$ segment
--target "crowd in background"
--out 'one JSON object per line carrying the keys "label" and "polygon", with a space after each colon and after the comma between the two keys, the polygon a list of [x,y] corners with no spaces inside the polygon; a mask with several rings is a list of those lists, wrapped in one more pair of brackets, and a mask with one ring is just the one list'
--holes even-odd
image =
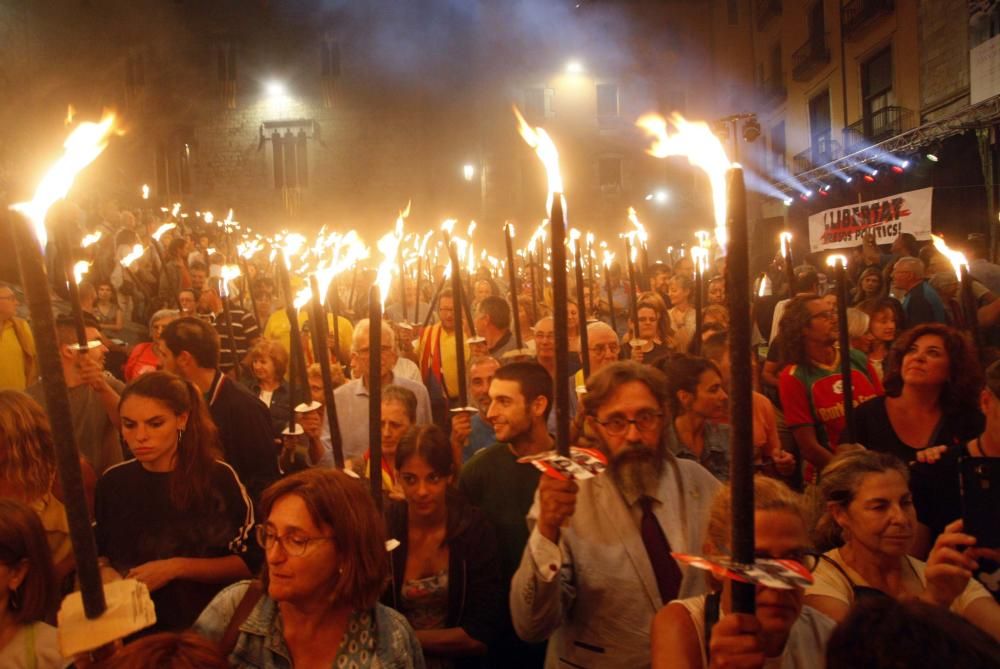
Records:
{"label": "crowd in background", "polygon": [[[156,241],[159,217],[109,206],[90,213],[77,235],[102,231],[99,242],[76,252],[91,265],[79,288],[88,339],[101,343],[80,354],[63,281],[53,280],[60,354],[103,575],[145,582],[156,606],[157,624],[97,657],[61,658],[52,625],[59,598],[74,588],[75,565],[32,332],[16,281],[0,286],[0,666],[365,667],[848,667],[929,666],[999,666],[1000,547],[980,543],[962,528],[961,457],[1000,458],[1000,264],[990,263],[983,239],[968,240],[974,308],[964,307],[953,268],[933,247],[904,233],[887,249],[867,239],[850,254],[847,323],[840,322],[831,278],[818,257],[790,269],[777,254],[747,290],[753,290],[754,378],[731,378],[724,256],[697,282],[688,256],[650,264],[633,285],[617,264],[568,305],[554,305],[548,284],[521,267],[516,313],[506,281],[483,266],[454,294],[442,267],[430,267],[421,291],[409,280],[405,306],[395,290],[386,303],[380,351],[370,351],[367,290],[375,274],[363,268],[339,275],[326,298],[327,342],[314,338],[309,309],[298,313],[302,339],[295,342],[281,281],[266,253],[240,262],[245,276],[220,292],[221,266],[237,261],[232,239],[216,227],[185,219]],[[752,383],[757,556],[791,560],[814,573],[811,587],[783,590],[758,586],[756,615],[731,613],[728,583],[680,563],[671,554],[729,555],[730,387]],[[543,475],[529,460],[553,449],[553,388],[569,388],[573,444],[598,449],[608,461],[605,473],[577,482]],[[381,389],[381,471],[370,462],[369,396],[373,387]],[[842,401],[841,357],[850,357],[855,427],[848,431]],[[464,328],[469,412],[461,412],[456,328]],[[568,310],[568,342],[555,341],[553,308]],[[558,345],[570,351],[569,378],[554,378]],[[372,500],[365,478],[381,477],[383,500]],[[137,243],[148,251],[128,268],[120,261]],[[372,355],[380,356],[382,379],[370,379]],[[333,435],[325,404],[332,397],[337,409]],[[51,251],[49,273],[58,278],[61,258]],[[332,387],[326,387],[320,359],[330,361]],[[839,329],[848,328],[850,351],[838,346]],[[343,450],[344,469],[336,468],[336,443]]]}

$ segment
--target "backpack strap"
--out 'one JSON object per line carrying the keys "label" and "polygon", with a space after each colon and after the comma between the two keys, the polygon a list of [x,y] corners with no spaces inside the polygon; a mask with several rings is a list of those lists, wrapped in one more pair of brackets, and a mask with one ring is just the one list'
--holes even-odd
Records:
{"label": "backpack strap", "polygon": [[240,631],[240,627],[250,614],[264,594],[264,589],[262,581],[255,579],[250,581],[248,588],[241,599],[218,644],[218,648],[224,657],[228,657],[235,647]]}

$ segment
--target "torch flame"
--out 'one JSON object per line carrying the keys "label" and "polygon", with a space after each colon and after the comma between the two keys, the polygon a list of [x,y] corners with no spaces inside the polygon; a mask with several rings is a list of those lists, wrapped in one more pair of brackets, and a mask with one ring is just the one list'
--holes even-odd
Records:
{"label": "torch flame", "polygon": [[606,269],[610,270],[614,260],[615,254],[604,249],[603,254],[603,259],[602,264]]}
{"label": "torch flame", "polygon": [[148,200],[150,193],[150,188],[147,184],[143,184],[141,188],[142,198],[144,200]]}
{"label": "torch flame", "polygon": [[732,166],[720,141],[706,122],[688,122],[682,115],[676,113],[671,116],[671,122],[678,130],[672,135],[668,133],[667,121],[659,115],[649,114],[643,116],[636,123],[655,139],[648,152],[652,155],[661,158],[678,155],[685,156],[690,164],[700,168],[708,175],[711,184],[717,243],[725,249],[727,239],[726,226],[726,173]]}
{"label": "torch flame", "polygon": [[629,207],[628,212],[628,219],[636,229],[636,234],[639,241],[644,244],[648,242],[648,235],[646,230],[642,223],[639,220],[636,212],[633,207]]}
{"label": "torch flame", "polygon": [[64,144],[65,152],[48,171],[37,186],[32,201],[15,204],[10,208],[23,214],[33,225],[36,237],[43,250],[47,243],[47,231],[45,227],[45,217],[50,207],[58,200],[65,198],[73,183],[77,174],[99,156],[105,148],[115,125],[115,115],[107,112],[99,123],[84,122],[77,126],[67,138]]}
{"label": "torch flame", "polygon": [[203,220],[204,220],[206,224],[212,224],[214,221],[214,214],[209,211],[204,213]]}
{"label": "torch flame", "polygon": [[694,233],[699,242],[699,246],[707,249],[709,244],[709,233],[703,230],[699,230]]}
{"label": "torch flame", "polygon": [[262,243],[257,239],[250,240],[246,240],[237,245],[237,255],[248,260],[252,258],[256,253],[263,249]]}
{"label": "torch flame", "polygon": [[67,114],[64,123],[64,127],[68,127],[73,124],[73,120],[76,114],[76,108],[70,103],[67,108]]}
{"label": "torch flame", "polygon": [[121,265],[126,268],[130,268],[132,264],[144,254],[144,247],[140,244],[135,244],[130,252],[123,257],[120,261]]}
{"label": "torch flame", "polygon": [[90,234],[85,235],[82,240],[81,247],[86,248],[94,244],[100,240],[102,236],[102,231],[97,231]]}
{"label": "torch flame", "polygon": [[91,265],[91,263],[87,261],[82,260],[76,262],[73,267],[73,273],[76,284],[80,284],[84,275],[88,273]]}
{"label": "torch flame", "polygon": [[518,130],[522,137],[529,146],[534,149],[545,168],[548,180],[548,190],[550,198],[554,193],[564,193],[562,178],[559,167],[559,156],[555,144],[545,130],[539,127],[533,128],[527,122],[515,105],[513,110],[518,122]]}
{"label": "torch flame", "polygon": [[307,241],[305,237],[298,233],[288,233],[283,239],[282,249],[286,266],[290,268],[290,259],[298,255]]}
{"label": "torch flame", "polygon": [[782,258],[787,258],[792,239],[792,233],[787,231],[779,233],[779,238]]}
{"label": "torch flame", "polygon": [[699,273],[704,274],[707,269],[708,263],[708,250],[699,246],[691,247],[691,258]]}
{"label": "torch flame", "polygon": [[226,297],[229,293],[229,283],[237,278],[241,275],[241,271],[238,265],[234,264],[229,264],[221,266],[221,275],[220,288],[222,297]]}
{"label": "torch flame", "polygon": [[965,255],[963,253],[950,249],[942,237],[932,234],[933,244],[935,248],[951,262],[957,279],[960,283],[962,279],[962,269],[963,265],[967,270],[969,265]]}
{"label": "torch flame", "polygon": [[830,268],[836,267],[839,261],[846,269],[847,263],[847,257],[841,254],[832,254],[827,257],[826,262],[827,266],[832,267]]}
{"label": "torch flame", "polygon": [[449,236],[453,235],[454,228],[457,222],[457,219],[447,219],[441,224],[440,229],[444,232]]}
{"label": "torch flame", "polygon": [[769,280],[766,274],[761,276],[758,292],[758,297],[761,298],[765,297],[767,293],[767,285]]}
{"label": "torch flame", "polygon": [[177,227],[175,223],[169,222],[163,224],[157,228],[157,230],[152,234],[152,238],[158,242],[159,242],[164,234],[169,231]]}
{"label": "torch flame", "polygon": [[181,203],[178,202],[173,204],[173,206],[171,210],[171,214],[173,217],[177,217],[180,211],[181,207]]}

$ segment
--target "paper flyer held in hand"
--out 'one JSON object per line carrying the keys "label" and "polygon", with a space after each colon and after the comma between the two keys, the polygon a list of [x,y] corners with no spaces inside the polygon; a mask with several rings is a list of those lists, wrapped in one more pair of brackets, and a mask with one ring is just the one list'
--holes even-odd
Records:
{"label": "paper flyer held in hand", "polygon": [[670,554],[679,562],[711,572],[716,578],[733,580],[778,589],[805,588],[813,583],[812,573],[798,561],[786,559],[758,559],[751,565],[738,563],[724,556],[710,558],[675,552]]}
{"label": "paper flyer held in hand", "polygon": [[518,459],[518,463],[531,463],[544,474],[560,480],[585,480],[593,477],[601,473],[606,469],[607,463],[606,455],[595,449],[571,447],[569,456],[563,456],[554,451],[548,451],[542,454],[527,456]]}

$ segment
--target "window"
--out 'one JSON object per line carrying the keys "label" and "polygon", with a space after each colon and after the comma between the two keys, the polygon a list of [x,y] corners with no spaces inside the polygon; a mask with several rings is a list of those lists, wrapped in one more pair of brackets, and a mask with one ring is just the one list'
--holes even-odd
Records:
{"label": "window", "polygon": [[820,165],[832,161],[831,130],[831,111],[829,90],[825,90],[821,93],[809,99],[808,107],[812,154],[812,161],[814,165]]}
{"label": "window", "polygon": [[786,151],[785,124],[783,120],[773,126],[770,133],[771,143],[772,169],[776,171],[782,171],[786,169]]}
{"label": "window", "polygon": [[888,126],[890,121],[887,109],[895,103],[893,87],[893,69],[891,47],[886,47],[862,65],[861,69],[864,129],[865,135],[870,138],[879,138],[892,130]]}
{"label": "window", "polygon": [[224,43],[219,45],[217,53],[217,76],[223,101],[227,108],[236,109],[237,54],[236,46],[231,43]]}
{"label": "window", "polygon": [[604,156],[599,158],[598,167],[599,186],[601,191],[605,193],[617,193],[621,191],[622,185],[622,158],[619,156]]}
{"label": "window", "polygon": [[321,83],[324,107],[328,109],[333,108],[334,96],[334,85],[341,73],[340,43],[328,37],[321,43],[321,61],[320,65],[321,75]]}
{"label": "window", "polygon": [[596,90],[597,104],[597,114],[599,118],[617,118],[620,112],[619,105],[619,90],[616,84],[597,84]]}
{"label": "window", "polygon": [[309,182],[308,165],[308,139],[304,128],[300,128],[297,133],[293,127],[285,128],[283,133],[280,128],[275,127],[270,136],[272,151],[272,163],[274,187],[280,190],[303,188],[307,187]]}
{"label": "window", "polygon": [[191,167],[194,138],[193,130],[189,128],[179,128],[170,134],[168,138],[157,144],[155,158],[157,186],[157,192],[162,198],[171,199],[192,193]]}
{"label": "window", "polygon": [[552,89],[548,89],[543,87],[530,87],[525,89],[524,94],[524,98],[525,102],[524,107],[526,117],[530,120],[539,121],[554,116],[552,105]]}

